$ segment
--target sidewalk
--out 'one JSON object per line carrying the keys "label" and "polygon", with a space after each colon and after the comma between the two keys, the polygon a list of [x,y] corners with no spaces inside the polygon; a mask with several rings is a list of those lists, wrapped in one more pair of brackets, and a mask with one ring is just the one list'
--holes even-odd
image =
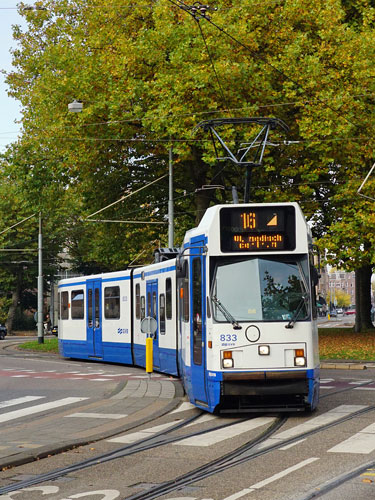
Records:
{"label": "sidewalk", "polygon": [[[0,428],[0,470],[6,467],[21,465],[39,459],[100,440],[109,438],[115,434],[122,433],[148,422],[152,421],[176,408],[182,400],[184,395],[182,385],[178,379],[153,379],[144,378],[119,382],[115,390],[104,399],[100,400],[85,400],[73,408],[66,406],[57,411],[41,413],[38,418],[27,421],[23,418],[19,423],[16,419],[11,427]],[[0,351],[9,351],[23,357],[39,357],[52,356],[47,353],[27,353],[16,349],[16,342],[12,342],[9,338],[0,342]],[[94,419],[76,418],[63,418],[78,416],[83,413],[88,414],[92,412],[98,417]],[[140,376],[145,374],[144,370],[132,367],[135,372],[139,371]],[[113,415],[113,419],[104,418],[109,414]]]}

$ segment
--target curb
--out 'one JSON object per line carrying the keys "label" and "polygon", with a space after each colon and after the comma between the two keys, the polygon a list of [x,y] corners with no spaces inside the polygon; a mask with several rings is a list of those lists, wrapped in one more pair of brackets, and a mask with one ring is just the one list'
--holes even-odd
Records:
{"label": "curb", "polygon": [[346,362],[332,363],[329,362],[325,363],[321,363],[320,366],[321,369],[331,369],[352,370],[364,370],[370,368],[375,368],[374,364],[369,364],[369,365],[361,363],[344,363]]}

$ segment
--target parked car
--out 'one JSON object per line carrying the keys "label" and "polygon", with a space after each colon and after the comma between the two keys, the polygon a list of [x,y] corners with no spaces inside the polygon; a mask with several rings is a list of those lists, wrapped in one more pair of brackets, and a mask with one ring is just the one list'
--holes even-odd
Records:
{"label": "parked car", "polygon": [[336,312],[338,313],[336,314],[343,314],[343,309],[341,308],[337,308]]}
{"label": "parked car", "polygon": [[333,310],[329,311],[329,315],[332,317],[337,317],[337,312],[334,308]]}
{"label": "parked car", "polygon": [[356,314],[356,310],[354,309],[350,309],[346,310],[344,314],[347,315],[352,315]]}
{"label": "parked car", "polygon": [[56,336],[57,338],[58,334],[58,328],[59,327],[55,326],[53,328],[52,326],[51,333],[51,334]]}
{"label": "parked car", "polygon": [[4,325],[0,324],[0,339],[4,339],[7,334],[7,329]]}

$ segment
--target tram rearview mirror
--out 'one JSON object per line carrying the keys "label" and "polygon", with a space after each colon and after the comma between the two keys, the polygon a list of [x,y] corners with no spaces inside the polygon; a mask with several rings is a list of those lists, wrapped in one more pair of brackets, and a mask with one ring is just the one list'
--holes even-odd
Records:
{"label": "tram rearview mirror", "polygon": [[147,334],[155,334],[155,333],[157,329],[157,322],[155,318],[149,316],[144,318],[141,322],[141,332]]}

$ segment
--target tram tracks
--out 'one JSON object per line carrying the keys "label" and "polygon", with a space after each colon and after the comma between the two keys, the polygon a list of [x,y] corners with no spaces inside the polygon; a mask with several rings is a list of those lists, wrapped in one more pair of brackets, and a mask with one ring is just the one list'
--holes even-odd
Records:
{"label": "tram tracks", "polygon": [[[100,465],[113,460],[150,450],[154,448],[170,444],[184,439],[201,435],[211,432],[214,430],[224,429],[230,427],[246,420],[247,419],[239,419],[235,422],[226,423],[215,427],[207,429],[176,436],[168,436],[172,433],[181,429],[197,420],[204,412],[200,412],[199,414],[177,423],[172,427],[143,439],[100,455],[96,455],[95,457],[78,462],[72,465],[53,470],[49,472],[43,473],[27,480],[5,486],[0,488],[0,495],[32,486],[48,481],[59,479],[71,473],[77,472],[90,467]],[[280,427],[285,420],[284,418],[278,427]],[[252,415],[252,419],[258,418]]]}
{"label": "tram tracks", "polygon": [[[139,493],[126,498],[126,500],[149,500],[174,491],[241,464],[255,459],[263,455],[271,452],[283,446],[289,445],[357,417],[375,410],[375,405],[354,412],[330,423],[305,432],[300,433],[292,438],[283,440],[260,449],[258,447],[280,429],[288,419],[287,415],[278,416],[275,422],[259,436],[238,448],[183,475],[160,484],[145,492]],[[27,480],[0,487],[0,495],[32,486],[49,481],[56,480],[73,473],[114,460],[186,439],[229,427],[249,419],[239,419],[235,422],[227,423],[199,431],[176,436],[169,435],[196,421],[204,412],[194,416],[177,423],[168,429],[152,435],[148,438],[132,443],[114,450],[77,463],[41,474]],[[353,390],[358,386],[336,390],[323,395],[322,398]],[[362,387],[371,383],[371,381],[360,385]],[[312,496],[302,500],[307,500],[315,497]],[[261,415],[255,415],[252,419],[259,417]]]}
{"label": "tram tracks", "polygon": [[[203,480],[213,475],[221,473],[228,469],[253,460],[261,456],[271,452],[281,447],[287,446],[309,437],[313,435],[331,428],[352,419],[375,410],[375,405],[356,411],[335,421],[310,430],[268,446],[263,449],[251,451],[252,449],[271,436],[262,436],[255,444],[251,442],[220,459],[220,463],[216,460],[208,463],[186,474],[160,484],[147,491],[124,498],[121,500],[151,500],[167,494],[184,487]],[[272,432],[273,433],[283,424],[280,423]],[[315,497],[307,497],[303,500],[308,500]]]}

